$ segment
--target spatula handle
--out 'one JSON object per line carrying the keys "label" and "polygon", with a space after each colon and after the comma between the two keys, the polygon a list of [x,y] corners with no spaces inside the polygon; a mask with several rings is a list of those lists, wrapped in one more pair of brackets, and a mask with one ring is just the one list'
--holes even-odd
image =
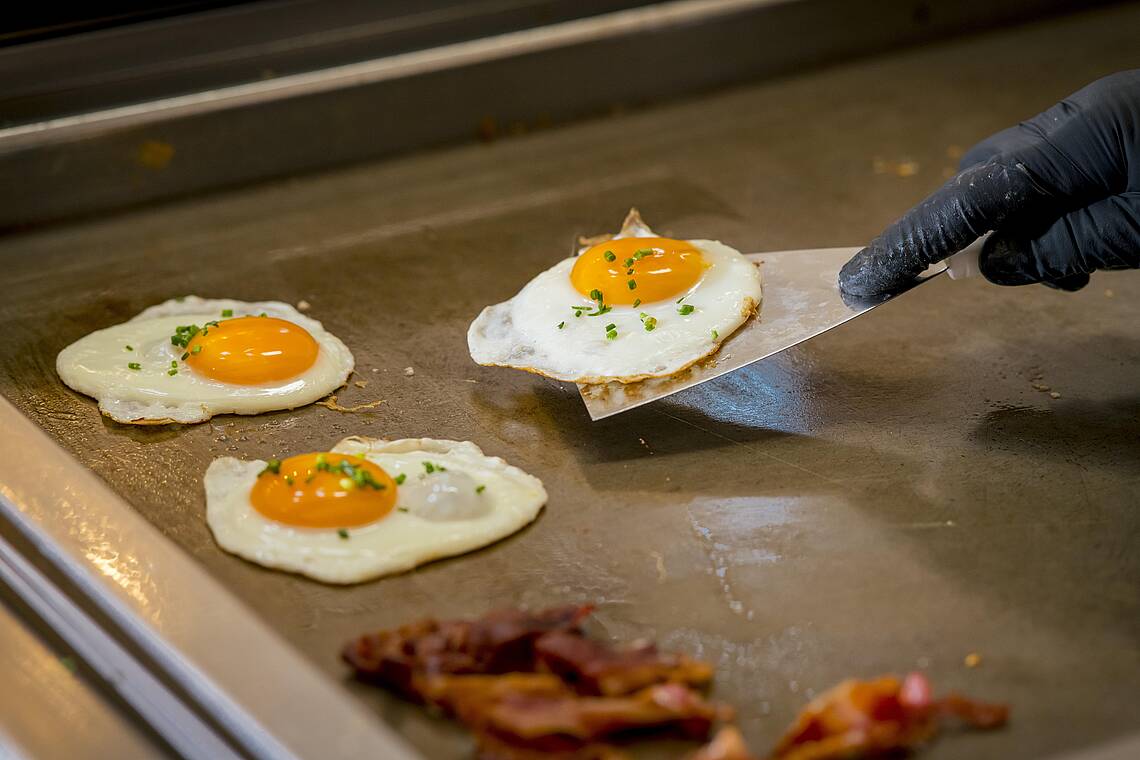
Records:
{"label": "spatula handle", "polygon": [[946,259],[947,271],[951,279],[960,280],[980,275],[979,257],[982,247],[990,234],[987,233],[966,248]]}

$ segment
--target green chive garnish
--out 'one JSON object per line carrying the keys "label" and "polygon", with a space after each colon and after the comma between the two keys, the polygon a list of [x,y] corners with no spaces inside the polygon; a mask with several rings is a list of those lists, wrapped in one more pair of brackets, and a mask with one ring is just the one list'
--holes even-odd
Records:
{"label": "green chive garnish", "polygon": [[637,286],[635,280],[632,279],[628,280],[627,285],[630,290],[635,290]]}
{"label": "green chive garnish", "polygon": [[598,301],[603,301],[603,295],[601,291],[597,289],[593,289],[588,296],[593,300]]}
{"label": "green chive garnish", "polygon": [[681,315],[686,315],[690,314],[695,311],[695,307],[689,304],[684,304],[678,308],[678,313]]}
{"label": "green chive garnish", "polygon": [[277,459],[271,459],[267,461],[266,466],[258,476],[268,473],[279,474],[281,465],[281,461]]}
{"label": "green chive garnish", "polygon": [[181,355],[180,360],[184,361],[191,355],[187,352]]}
{"label": "green chive garnish", "polygon": [[173,376],[178,374],[178,370],[176,369],[171,369],[166,373],[170,376]]}
{"label": "green chive garnish", "polygon": [[349,532],[345,529],[342,528],[337,530],[337,535],[342,539],[349,539]]}
{"label": "green chive garnish", "polygon": [[608,340],[612,340],[616,339],[617,335],[617,330],[612,329],[606,332],[606,337]]}
{"label": "green chive garnish", "polygon": [[605,329],[607,332],[616,328],[616,325],[613,323],[606,325]]}
{"label": "green chive garnish", "polygon": [[125,350],[129,351],[133,351],[134,350],[132,346],[130,345],[126,345],[125,348]]}
{"label": "green chive garnish", "polygon": [[409,509],[405,507],[399,507],[398,506],[397,511],[406,513],[409,512]]}
{"label": "green chive garnish", "polygon": [[191,354],[195,354],[195,355],[201,352],[202,350],[202,345],[197,345],[191,350]]}
{"label": "green chive garnish", "polygon": [[485,490],[486,486],[484,485],[479,485],[475,490],[477,494],[480,494]]}
{"label": "green chive garnish", "polygon": [[141,363],[132,362],[127,365],[129,369],[137,371],[141,369]]}
{"label": "green chive garnish", "polygon": [[652,331],[656,328],[657,324],[656,318],[652,317],[648,317],[643,320],[644,329],[648,332]]}
{"label": "green chive garnish", "polygon": [[603,253],[604,259],[608,262],[612,262],[616,259],[616,255],[611,251],[608,250]]}
{"label": "green chive garnish", "polygon": [[627,268],[632,266],[635,260],[632,258],[629,258],[625,259],[624,264]]}
{"label": "green chive garnish", "polygon": [[634,259],[639,260],[654,253],[653,249],[640,249],[634,252]]}
{"label": "green chive garnish", "polygon": [[232,309],[223,309],[220,315],[224,318],[232,317],[234,313]]}
{"label": "green chive garnish", "polygon": [[635,308],[641,305],[641,299],[638,298],[633,302],[632,307]]}
{"label": "green chive garnish", "polygon": [[398,485],[402,485],[405,481],[408,476],[404,473],[400,473],[394,478],[394,482]]}
{"label": "green chive garnish", "polygon": [[340,479],[338,483],[343,490],[348,490],[354,487],[354,480],[350,478],[345,477]]}
{"label": "green chive garnish", "polygon": [[293,476],[287,475],[284,479],[288,485],[292,486],[294,484],[294,480]]}
{"label": "green chive garnish", "polygon": [[558,329],[564,329],[565,325],[565,321],[561,322],[560,322],[558,326]]}

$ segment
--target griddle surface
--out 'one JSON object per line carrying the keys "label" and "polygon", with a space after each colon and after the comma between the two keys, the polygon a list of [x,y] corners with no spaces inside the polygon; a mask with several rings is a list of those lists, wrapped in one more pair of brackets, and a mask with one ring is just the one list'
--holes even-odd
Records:
{"label": "griddle surface", "polygon": [[[805,700],[845,677],[925,667],[937,686],[1014,704],[1009,730],[943,741],[924,757],[1031,758],[1108,741],[1137,728],[1140,447],[1140,276],[1102,273],[1080,294],[941,280],[842,328],[746,370],[614,419],[591,425],[574,389],[521,373],[474,366],[466,355],[465,328],[483,305],[504,299],[568,251],[573,235],[610,230],[634,204],[651,224],[677,236],[719,238],[745,251],[852,245],[866,240],[942,181],[956,149],[1038,111],[1097,76],[1135,64],[1140,9],[1133,5],[986,35],[489,145],[476,145],[6,238],[0,242],[2,392],[333,677],[344,678],[337,648],[350,635],[419,617],[475,615],[499,605],[598,601],[597,631],[624,640],[645,636],[717,663],[716,694],[740,707],[742,727],[758,752],[769,747]],[[216,456],[264,457],[323,448],[350,434],[467,439],[544,479],[552,499],[535,525],[491,548],[382,581],[339,589],[259,568],[219,551],[205,526],[201,474]],[[351,384],[340,395],[346,405],[384,399],[374,411],[346,415],[316,407],[186,427],[130,428],[101,419],[93,402],[64,388],[53,371],[56,352],[85,333],[126,319],[152,303],[186,294],[311,302],[311,313],[353,348],[364,389]],[[432,758],[463,757],[463,733],[363,686],[347,684]],[[1036,376],[1063,395],[1055,400],[1030,385]],[[962,665],[971,651],[983,655],[978,669]],[[917,163],[917,175],[895,171],[905,160]]]}

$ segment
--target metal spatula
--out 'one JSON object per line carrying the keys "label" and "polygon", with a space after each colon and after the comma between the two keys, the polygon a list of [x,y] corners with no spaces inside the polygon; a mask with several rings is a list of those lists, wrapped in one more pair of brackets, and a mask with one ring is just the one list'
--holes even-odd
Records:
{"label": "metal spatula", "polygon": [[980,241],[945,262],[932,268],[905,290],[874,300],[857,300],[840,292],[836,284],[839,270],[860,248],[828,248],[748,254],[748,258],[760,263],[763,280],[763,301],[758,315],[723,343],[718,353],[675,376],[626,384],[579,385],[579,390],[592,420],[598,420],[624,412],[713,379],[773,355],[838,326],[948,271],[955,280],[975,273]]}

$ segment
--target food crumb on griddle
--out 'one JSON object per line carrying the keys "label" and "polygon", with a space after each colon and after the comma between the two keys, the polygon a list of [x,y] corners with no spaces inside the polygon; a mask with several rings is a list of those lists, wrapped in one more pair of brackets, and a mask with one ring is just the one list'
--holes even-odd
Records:
{"label": "food crumb on griddle", "polygon": [[409,377],[414,376],[415,372],[413,367],[409,366],[404,369],[404,374]]}
{"label": "food crumb on griddle", "polygon": [[975,652],[971,652],[964,657],[964,665],[968,668],[976,668],[981,664],[982,660],[981,655]]}
{"label": "food crumb on griddle", "polygon": [[303,312],[307,311],[311,309],[311,305],[308,301],[304,300],[297,301],[296,307],[299,311]]}

